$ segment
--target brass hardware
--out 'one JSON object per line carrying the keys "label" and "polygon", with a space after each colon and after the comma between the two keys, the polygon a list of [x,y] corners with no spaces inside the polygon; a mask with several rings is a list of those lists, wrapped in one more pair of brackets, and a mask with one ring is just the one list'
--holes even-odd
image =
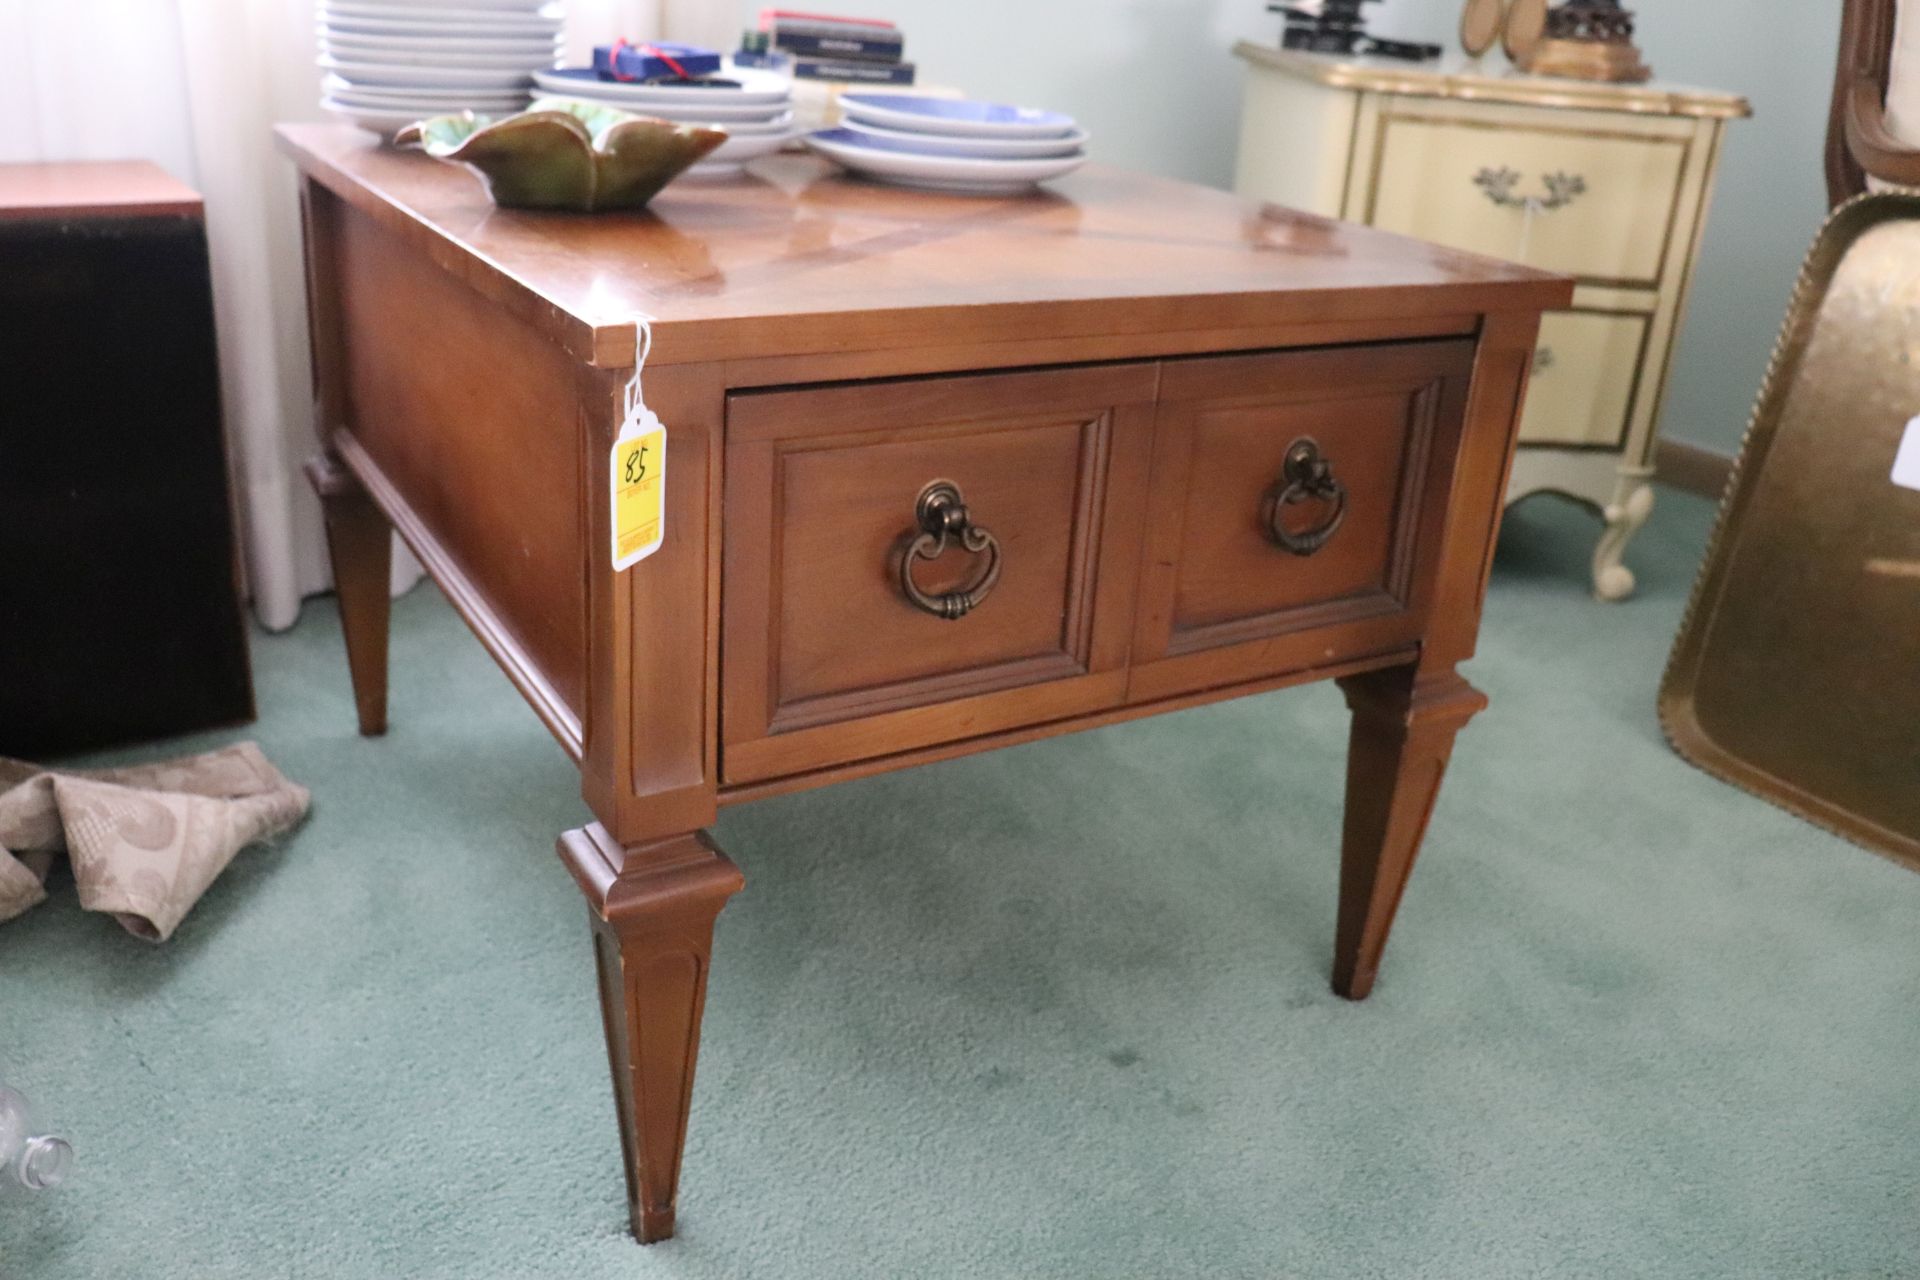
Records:
{"label": "brass hardware", "polygon": [[1547,190],[1547,195],[1516,196],[1513,192],[1524,176],[1508,167],[1482,168],[1472,180],[1496,206],[1523,210],[1533,213],[1548,213],[1567,206],[1588,189],[1583,176],[1557,172],[1544,175],[1542,181]]}
{"label": "brass hardware", "polygon": [[[1310,556],[1325,546],[1343,524],[1347,507],[1347,491],[1343,483],[1332,474],[1331,463],[1321,454],[1319,444],[1309,436],[1294,441],[1288,448],[1283,465],[1282,480],[1286,483],[1271,490],[1263,502],[1262,521],[1269,538],[1278,546],[1297,556]],[[1332,503],[1332,510],[1316,528],[1297,533],[1287,529],[1281,519],[1283,509],[1310,500]]]}
{"label": "brass hardware", "polygon": [[[919,533],[913,536],[900,558],[899,578],[902,591],[912,604],[933,616],[947,620],[959,620],[985,601],[999,579],[1002,561],[1000,546],[990,531],[972,522],[959,488],[952,481],[936,480],[922,490],[915,505],[915,520]],[[965,551],[988,556],[986,566],[970,588],[932,597],[920,589],[912,576],[915,559],[934,561],[946,552],[951,535]]]}

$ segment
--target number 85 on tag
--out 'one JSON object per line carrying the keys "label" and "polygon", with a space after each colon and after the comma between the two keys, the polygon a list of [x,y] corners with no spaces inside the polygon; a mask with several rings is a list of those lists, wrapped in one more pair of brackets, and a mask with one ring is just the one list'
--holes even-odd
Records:
{"label": "number 85 on tag", "polygon": [[612,510],[612,554],[614,571],[623,570],[652,554],[662,543],[664,527],[665,427],[657,425],[634,434],[623,433],[613,446],[610,471]]}

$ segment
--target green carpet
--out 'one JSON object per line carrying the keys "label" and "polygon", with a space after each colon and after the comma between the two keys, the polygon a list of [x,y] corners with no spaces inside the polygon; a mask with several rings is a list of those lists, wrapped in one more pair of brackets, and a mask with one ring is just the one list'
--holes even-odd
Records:
{"label": "green carpet", "polygon": [[[1373,1000],[1350,1006],[1328,993],[1345,715],[1330,687],[1280,693],[729,810],[716,831],[750,882],[721,919],[677,1241],[644,1250],[628,1241],[583,906],[551,844],[585,817],[571,768],[441,599],[426,588],[396,604],[391,736],[356,739],[334,610],[323,600],[292,633],[256,640],[262,719],[251,733],[316,799],[311,821],[277,849],[245,853],[168,946],[153,948],[78,910],[70,891],[0,932],[0,1068],[70,1132],[79,1155],[72,1183],[40,1198],[0,1198],[0,1276],[213,1280],[228,1277],[1452,1277],[1920,1277],[1920,878],[1688,768],[1660,740],[1653,694],[1711,515],[1706,503],[1666,494],[1634,551],[1645,593],[1619,608],[1585,598],[1592,518],[1551,498],[1524,504],[1508,523],[1474,677],[1494,704],[1463,736]],[[224,733],[161,745],[150,756],[228,741]]]}

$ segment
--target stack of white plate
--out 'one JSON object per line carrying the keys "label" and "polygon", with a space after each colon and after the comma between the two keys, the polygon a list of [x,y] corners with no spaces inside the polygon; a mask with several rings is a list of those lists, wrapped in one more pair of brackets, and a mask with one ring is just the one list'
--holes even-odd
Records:
{"label": "stack of white plate", "polygon": [[1085,163],[1088,133],[1066,114],[984,102],[861,92],[841,95],[842,126],[808,135],[807,145],[857,174],[883,181],[976,194],[1011,194],[1029,189],[1036,183],[1065,175]]}
{"label": "stack of white plate", "polygon": [[421,118],[467,110],[485,114],[511,114],[527,105],[534,71],[556,65],[563,35],[564,6],[544,0],[318,0],[319,65],[324,72],[322,106],[329,112],[386,135]]}
{"label": "stack of white plate", "polygon": [[540,71],[533,76],[541,99],[568,99],[592,102],[647,116],[720,129],[730,135],[723,144],[687,172],[694,177],[734,174],[748,161],[779,149],[794,137],[791,81],[780,73],[728,64],[715,76],[696,81],[649,83],[602,80],[592,68],[566,68]]}

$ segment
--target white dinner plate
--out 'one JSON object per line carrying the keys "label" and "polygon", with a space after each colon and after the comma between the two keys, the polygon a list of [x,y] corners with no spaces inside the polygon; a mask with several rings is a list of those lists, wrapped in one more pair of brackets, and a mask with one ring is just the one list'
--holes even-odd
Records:
{"label": "white dinner plate", "polygon": [[441,57],[423,54],[418,51],[336,46],[322,42],[322,53],[342,61],[379,64],[395,69],[432,68],[448,71],[514,72],[527,76],[557,60],[557,53],[521,53],[506,55],[465,54]]}
{"label": "white dinner plate", "polygon": [[791,96],[791,82],[783,75],[754,68],[725,68],[719,75],[739,83],[739,88],[701,87],[667,84],[654,85],[600,80],[590,68],[558,68],[539,72],[535,78],[541,88],[556,95],[580,96],[583,89],[602,101],[628,103],[650,102],[665,105],[691,105],[707,101],[717,106],[772,105],[786,102]]}
{"label": "white dinner plate", "polygon": [[796,136],[792,130],[786,130],[779,133],[766,135],[730,135],[727,140],[687,171],[698,176],[716,176],[724,172],[735,172],[753,159],[778,151]]}
{"label": "white dinner plate", "polygon": [[324,19],[328,15],[395,21],[429,21],[442,28],[452,23],[470,23],[488,26],[540,23],[556,27],[564,23],[564,7],[550,3],[543,5],[529,3],[508,7],[488,7],[466,2],[442,4],[424,4],[409,0],[398,3],[384,3],[377,0],[321,0],[319,7]]}
{"label": "white dinner plate", "polygon": [[559,52],[562,42],[556,38],[473,39],[464,37],[415,36],[329,31],[322,28],[320,35],[322,48],[337,54],[352,51],[383,54],[388,58],[404,55],[425,59],[440,65],[468,62],[469,58],[488,60],[488,66],[501,59],[517,59],[539,63],[550,61]]}
{"label": "white dinner plate", "polygon": [[691,119],[648,112],[657,118],[671,120],[677,123],[700,124],[720,129],[728,133],[730,139],[740,140],[776,137],[783,143],[795,134],[793,126],[793,112],[789,110],[773,120],[764,122],[736,122]]}
{"label": "white dinner plate", "polygon": [[323,110],[383,136],[389,136],[410,124],[427,117],[420,112],[358,107],[323,98],[319,104]]}
{"label": "white dinner plate", "polygon": [[765,137],[731,137],[718,148],[686,171],[686,176],[701,178],[725,177],[739,174],[749,161],[780,150],[798,134],[791,131],[782,134]]}
{"label": "white dinner plate", "polygon": [[923,154],[985,158],[1044,158],[1064,156],[1083,150],[1091,135],[1086,130],[1078,128],[1066,136],[1043,138],[989,138],[910,132],[862,122],[846,121],[840,126],[845,130],[889,144],[899,144]]}
{"label": "white dinner plate", "polygon": [[362,87],[389,86],[404,88],[444,87],[485,91],[497,89],[517,89],[532,86],[531,69],[500,69],[444,67],[421,63],[404,64],[354,61],[323,54],[316,62],[322,71],[338,75]]}
{"label": "white dinner plate", "polygon": [[1075,120],[1063,114],[1022,107],[960,99],[943,99],[864,92],[842,94],[839,101],[844,117],[899,130],[977,137],[1015,138],[1065,137],[1077,126]]}
{"label": "white dinner plate", "polygon": [[490,120],[519,115],[525,104],[520,102],[443,104],[424,104],[378,99],[364,99],[351,95],[342,94],[323,99],[323,104],[384,115],[402,116],[408,122],[446,116],[455,116],[467,111]]}
{"label": "white dinner plate", "polygon": [[615,109],[675,122],[711,125],[725,130],[735,136],[761,135],[790,132],[794,114],[791,108],[754,109],[759,113],[755,118],[742,120],[725,118],[716,114],[714,108],[683,108],[599,100],[575,93],[566,95],[535,94],[536,102],[549,103],[571,101]]}
{"label": "white dinner plate", "polygon": [[463,109],[516,111],[527,103],[527,95],[521,91],[402,90],[386,86],[359,86],[335,76],[327,76],[323,82],[323,96],[350,105],[374,109],[420,109],[442,114]]}
{"label": "white dinner plate", "polygon": [[454,37],[465,39],[508,40],[550,39],[561,33],[563,23],[542,19],[520,20],[509,23],[495,22],[476,22],[468,20],[392,19],[343,14],[335,10],[322,10],[320,16],[321,27],[329,32],[357,34],[385,34],[439,38]]}
{"label": "white dinner plate", "polygon": [[738,124],[750,125],[775,123],[790,115],[792,109],[788,103],[729,105],[700,100],[683,105],[676,103],[644,102],[601,96],[582,86],[554,95],[678,121],[722,124],[728,127]]}
{"label": "white dinner plate", "polygon": [[552,0],[328,0],[332,3],[351,4],[354,8],[389,10],[405,9],[426,10],[436,13],[478,10],[493,13],[528,13],[540,11],[548,7]]}
{"label": "white dinner plate", "polygon": [[1084,152],[1062,157],[1017,159],[990,159],[931,155],[876,147],[845,128],[810,134],[804,140],[809,147],[855,173],[899,183],[972,194],[1012,194],[1030,189],[1034,184],[1065,175],[1087,162]]}

